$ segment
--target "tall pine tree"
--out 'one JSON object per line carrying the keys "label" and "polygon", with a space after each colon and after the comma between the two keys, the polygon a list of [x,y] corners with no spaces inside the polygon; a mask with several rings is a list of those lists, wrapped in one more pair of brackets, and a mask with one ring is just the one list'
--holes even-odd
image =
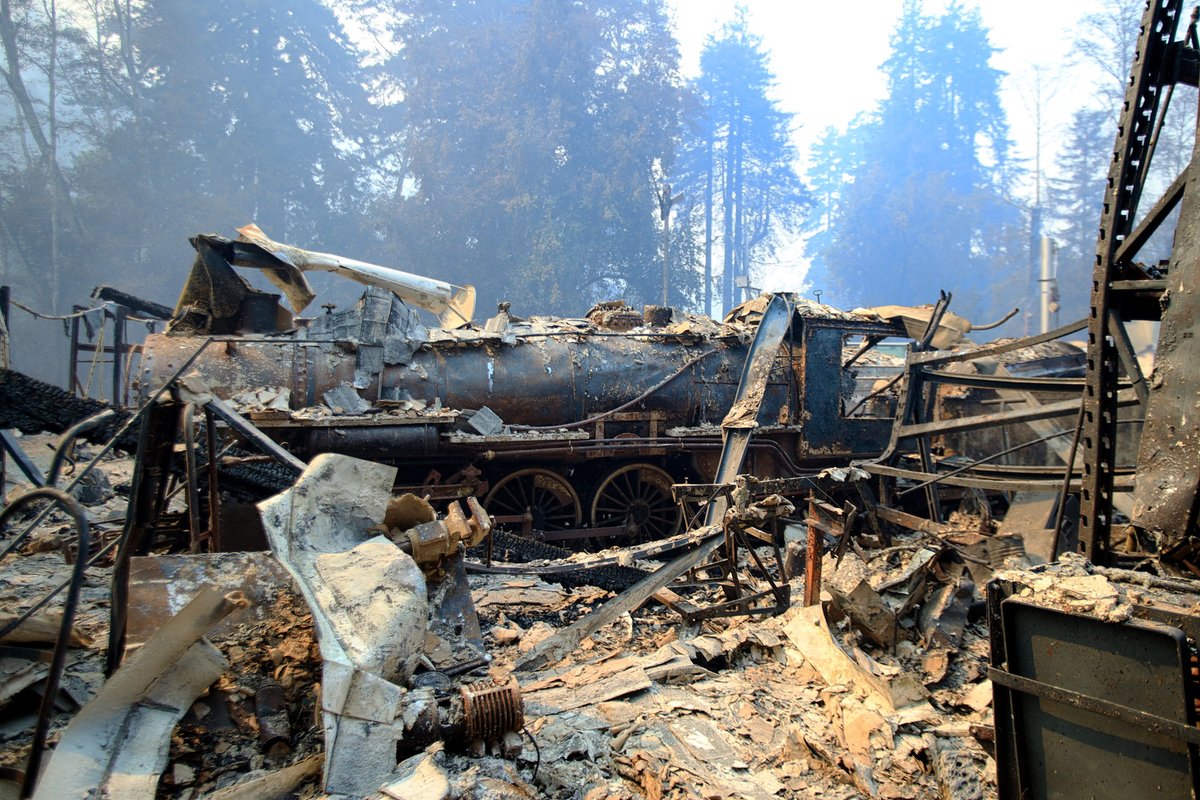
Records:
{"label": "tall pine tree", "polygon": [[807,250],[814,263],[812,282],[831,301],[841,306],[929,303],[942,288],[956,293],[955,310],[977,317],[994,313],[1011,301],[989,290],[1007,271],[1026,270],[1023,248],[1012,248],[1018,210],[1006,200],[1012,179],[1006,120],[998,96],[1000,72],[988,63],[994,51],[978,12],[955,1],[941,16],[925,15],[918,0],[908,0],[892,40],[892,50],[883,67],[888,79],[888,94],[873,113],[856,119],[841,138],[826,134],[814,150],[809,176],[821,186]]}
{"label": "tall pine tree", "polygon": [[402,93],[404,164],[395,196],[378,206],[379,231],[405,268],[458,283],[475,283],[485,309],[490,301],[510,299],[517,309],[579,313],[598,298],[617,296],[649,302],[657,296],[659,232],[656,224],[655,165],[670,161],[679,123],[680,95],[676,46],[668,30],[662,0],[584,0],[567,4],[548,0],[471,0],[450,4],[433,0],[392,0],[402,45],[391,67]]}
{"label": "tall pine tree", "polygon": [[[683,146],[677,171],[678,183],[691,200],[687,213],[680,216],[680,224],[704,239],[698,249],[703,253],[705,280],[705,312],[712,313],[710,295],[714,273],[720,272],[720,297],[726,311],[745,296],[735,285],[750,283],[753,265],[772,255],[789,234],[797,232],[809,199],[795,168],[796,155],[791,139],[792,116],[780,109],[770,95],[775,80],[760,38],[749,32],[744,12],[718,35],[709,39],[701,55],[701,73],[694,86],[699,104]],[[702,224],[696,224],[696,215],[702,215]]]}

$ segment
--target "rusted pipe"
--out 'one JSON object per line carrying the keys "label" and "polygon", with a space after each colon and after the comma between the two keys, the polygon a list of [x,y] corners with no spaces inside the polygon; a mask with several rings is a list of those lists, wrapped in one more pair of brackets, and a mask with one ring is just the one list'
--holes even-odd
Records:
{"label": "rusted pipe", "polygon": [[[75,561],[64,605],[61,623],[48,674],[42,692],[42,700],[32,739],[19,797],[24,798],[30,797],[38,778],[50,722],[54,709],[84,578],[84,572],[89,563],[88,557],[91,541],[87,517],[83,508],[75,498],[64,491],[50,487],[41,487],[26,493],[0,511],[0,530],[17,510],[36,499],[49,499],[61,505],[71,518],[76,528],[79,554]],[[43,601],[19,616],[0,632],[0,637],[18,627],[43,605]]]}
{"label": "rusted pipe", "polygon": [[1019,311],[1019,308],[1015,308],[994,322],[980,325],[972,325],[970,330],[975,331],[991,330],[999,327],[1016,315]]}
{"label": "rusted pipe", "polygon": [[281,685],[274,681],[268,680],[255,692],[255,709],[259,730],[259,737],[264,754],[269,758],[276,760],[292,752],[290,723],[288,713],[289,708],[284,691]]}
{"label": "rusted pipe", "polygon": [[804,593],[804,606],[811,606],[819,604],[821,587],[822,551],[822,533],[815,524],[816,519],[815,498],[810,494],[807,521],[807,538]]}

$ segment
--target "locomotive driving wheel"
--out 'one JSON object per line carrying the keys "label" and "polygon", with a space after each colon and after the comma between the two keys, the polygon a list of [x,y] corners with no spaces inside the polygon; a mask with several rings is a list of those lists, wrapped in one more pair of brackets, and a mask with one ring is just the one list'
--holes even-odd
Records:
{"label": "locomotive driving wheel", "polygon": [[670,536],[677,532],[680,524],[680,510],[673,500],[671,488],[675,481],[666,471],[652,464],[638,463],[620,467],[608,475],[596,489],[591,506],[591,522],[594,527],[607,527],[624,526],[629,538],[639,542],[652,541]]}
{"label": "locomotive driving wheel", "polygon": [[483,502],[488,513],[494,516],[518,516],[529,512],[532,517],[532,529],[542,531],[555,531],[579,527],[582,520],[582,505],[577,493],[566,478],[551,470],[540,468],[527,468],[510,473],[496,482]]}

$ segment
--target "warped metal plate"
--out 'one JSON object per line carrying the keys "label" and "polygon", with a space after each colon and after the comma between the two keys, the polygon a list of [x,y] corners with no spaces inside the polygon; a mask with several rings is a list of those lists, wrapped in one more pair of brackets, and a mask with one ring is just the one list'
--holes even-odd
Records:
{"label": "warped metal plate", "polygon": [[[996,683],[996,723],[998,758],[1007,749],[1015,760],[1015,772],[1001,767],[1001,798],[1049,799],[1154,797],[1171,798],[1195,797],[1196,755],[1193,748],[1159,730],[1106,716],[1102,712],[1004,688]],[[1009,599],[1001,605],[1002,628],[1008,673],[1184,725],[1193,725],[1185,679],[1188,657],[1187,639],[1180,629],[1142,622],[1109,623],[1090,617],[1048,609]],[[1015,777],[1016,786],[1006,786],[1005,774]]]}

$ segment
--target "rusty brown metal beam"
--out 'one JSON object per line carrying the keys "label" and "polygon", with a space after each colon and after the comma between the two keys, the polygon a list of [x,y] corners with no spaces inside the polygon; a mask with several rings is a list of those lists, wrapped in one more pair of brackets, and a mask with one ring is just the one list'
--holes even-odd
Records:
{"label": "rusty brown metal beam", "polygon": [[204,405],[235,431],[282,465],[292,470],[298,476],[307,467],[306,463],[279,445],[260,431],[257,427],[235,411],[226,402],[214,397]]}
{"label": "rusty brown metal beam", "polygon": [[[899,428],[899,439],[931,435],[974,430],[1014,423],[1049,419],[1077,412],[1080,400],[1072,399],[1031,408],[1017,409],[989,414],[905,425]],[[1138,400],[1132,392],[1121,392],[1116,399],[1116,407],[1123,407],[1137,404]]]}

